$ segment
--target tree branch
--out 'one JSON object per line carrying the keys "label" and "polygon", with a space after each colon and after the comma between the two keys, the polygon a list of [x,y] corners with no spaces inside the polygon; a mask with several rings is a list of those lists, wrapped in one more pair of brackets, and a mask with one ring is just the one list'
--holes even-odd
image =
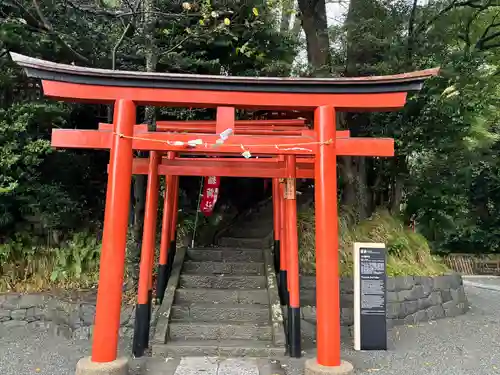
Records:
{"label": "tree branch", "polygon": [[491,0],[484,4],[477,0],[470,0],[464,1],[452,0],[452,2],[445,7],[435,15],[429,20],[425,22],[418,26],[415,30],[415,34],[417,34],[428,28],[435,22],[440,18],[450,11],[459,8],[467,7],[484,10],[490,7],[499,6],[500,2],[499,0]]}
{"label": "tree branch", "polygon": [[493,18],[490,24],[485,29],[483,33],[477,42],[476,41],[475,49],[479,50],[490,49],[490,47],[485,48],[487,43],[500,36],[500,32],[498,31],[488,35],[493,28],[500,27],[500,22],[495,22],[500,13],[497,13]]}
{"label": "tree branch", "polygon": [[414,34],[415,26],[416,12],[417,10],[418,0],[413,0],[413,3],[408,23],[408,28],[407,51],[407,59],[406,63],[409,65],[411,64],[413,52],[413,49],[415,41],[415,32]]}
{"label": "tree branch", "polygon": [[7,3],[5,4],[10,4],[12,7],[16,8],[20,11],[21,15],[21,17],[25,20],[28,25],[30,25],[35,28],[40,30],[43,29],[43,25],[39,22],[37,18],[17,0],[12,0],[15,2],[13,3]]}
{"label": "tree branch", "polygon": [[163,52],[159,55],[162,56],[163,56],[167,54],[172,52],[179,47],[191,37],[191,34],[183,39],[178,43],[166,51]]}
{"label": "tree branch", "polygon": [[38,4],[37,0],[32,0],[32,2],[39,19],[41,22],[42,29],[48,32],[48,34],[54,37],[61,45],[64,48],[68,51],[75,57],[82,62],[86,64],[91,65],[91,61],[87,58],[74,49],[65,41],[62,38],[53,28],[53,26],[48,21],[43,14]]}
{"label": "tree branch", "polygon": [[35,29],[35,30],[47,33],[49,36],[54,37],[59,44],[81,62],[85,64],[91,65],[90,60],[75,50],[63,40],[59,34],[54,30],[52,26],[47,20],[44,16],[36,0],[32,0],[35,10],[37,14],[38,18],[34,15],[27,9],[17,0],[13,0],[13,3],[7,3],[19,10],[21,17],[25,20],[27,25]]}
{"label": "tree branch", "polygon": [[[129,22],[122,33],[120,37],[117,41],[113,47],[112,52],[112,70],[116,70],[116,54],[118,49],[122,43],[125,37],[135,22],[135,15]],[[137,0],[134,9],[135,13],[139,8],[142,2],[139,0]]]}
{"label": "tree branch", "polygon": [[471,44],[472,44],[471,40],[470,31],[472,24],[478,17],[482,11],[483,10],[478,10],[470,17],[465,27],[465,30],[463,35],[458,34],[458,38],[464,41],[467,47],[467,52],[470,52]]}
{"label": "tree branch", "polygon": [[500,38],[500,31],[498,31],[485,38],[476,44],[476,48],[481,51],[483,51],[491,49],[498,47],[500,43],[496,43],[487,45],[487,43],[497,38]]}
{"label": "tree branch", "polygon": [[46,30],[53,32],[53,28],[52,26],[47,20],[43,14],[36,0],[32,0],[32,2],[39,19]]}
{"label": "tree branch", "polygon": [[500,23],[495,23],[496,20],[499,15],[497,12],[491,21],[490,25],[487,26],[489,27],[486,27],[483,33],[479,39],[481,40],[487,37],[488,34],[491,29],[500,25]]}
{"label": "tree branch", "polygon": [[[92,7],[86,6],[81,6],[76,4],[72,1],[68,0],[66,0],[66,4],[75,9],[82,12],[89,13],[95,15],[105,16],[106,17],[113,18],[118,17],[116,16],[125,12],[123,11],[109,11],[109,10]],[[104,4],[100,4],[101,6]],[[130,9],[132,9],[131,6]]]}
{"label": "tree branch", "polygon": [[[76,4],[70,0],[66,0],[67,4],[68,4],[73,8],[79,11],[110,18],[120,18],[128,16],[135,16],[147,13],[146,12],[146,11],[130,8],[130,11],[116,10],[118,11],[112,11],[104,9],[98,9],[86,6],[81,6]],[[176,19],[181,16],[190,17],[202,17],[203,15],[197,12],[195,13],[182,12],[176,13],[169,13],[158,11],[152,10],[154,11],[147,12],[152,15],[156,15],[171,19]],[[229,16],[235,13],[232,11],[227,11],[223,12],[219,12],[219,16]]]}
{"label": "tree branch", "polygon": [[[496,48],[500,47],[500,42],[496,43],[488,45],[484,45],[482,49],[482,51],[490,50]],[[500,36],[500,32],[499,32],[497,36]]]}

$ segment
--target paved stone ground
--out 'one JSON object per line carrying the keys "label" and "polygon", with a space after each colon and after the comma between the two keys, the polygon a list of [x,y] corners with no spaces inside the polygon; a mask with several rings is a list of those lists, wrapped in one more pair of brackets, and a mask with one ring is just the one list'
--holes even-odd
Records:
{"label": "paved stone ground", "polygon": [[[495,290],[482,288],[468,284],[467,291],[472,307],[470,312],[466,315],[415,326],[398,327],[391,331],[390,351],[386,352],[374,352],[364,353],[354,352],[346,346],[343,350],[344,359],[351,361],[355,366],[357,375],[373,374],[382,375],[483,375],[500,374],[500,338],[498,331],[500,324],[500,279],[473,278],[470,282],[496,286]],[[42,330],[29,331],[24,327],[13,327],[0,331],[0,374],[5,375],[26,375],[31,374],[52,375],[73,374],[77,360],[89,352],[89,342],[56,337]],[[232,375],[241,374],[258,375],[255,362],[236,360],[224,360],[212,358],[190,358],[179,361],[157,362],[155,366],[142,366],[143,371],[135,370],[133,375],[172,375],[176,367],[175,375]],[[286,360],[287,375],[298,375],[303,373],[303,360]],[[121,342],[122,350],[130,346],[127,340]]]}
{"label": "paved stone ground", "polygon": [[[50,375],[65,375],[74,374],[76,363],[81,357],[89,355],[90,351],[89,340],[71,340],[61,336],[57,336],[53,334],[53,330],[48,330],[41,328],[34,330],[25,326],[20,327],[0,328],[0,374],[5,375],[27,375],[31,374]],[[129,347],[129,342],[122,341],[121,346],[121,351],[124,352],[124,348]]]}
{"label": "paved stone ground", "polygon": [[[481,375],[500,374],[500,337],[498,333],[500,326],[500,279],[473,278],[469,281],[481,284],[483,289],[470,285],[466,287],[467,294],[472,306],[470,311],[465,315],[450,319],[445,319],[416,326],[406,326],[393,329],[390,336],[390,350],[386,352],[355,352],[349,348],[344,348],[343,358],[353,363],[357,374],[399,375]],[[289,360],[287,365],[287,375],[296,375],[303,374],[303,361]],[[484,289],[485,286],[495,285],[499,290]]]}

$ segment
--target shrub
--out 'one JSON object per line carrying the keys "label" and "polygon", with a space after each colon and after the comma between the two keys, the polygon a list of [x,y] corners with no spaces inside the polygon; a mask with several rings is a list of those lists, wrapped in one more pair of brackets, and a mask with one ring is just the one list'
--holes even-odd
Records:
{"label": "shrub", "polygon": [[[349,212],[343,211],[339,218],[339,259],[340,275],[345,276],[352,275],[352,250],[354,242],[380,242],[386,244],[388,254],[387,271],[389,276],[404,275],[437,275],[447,272],[446,266],[436,257],[432,255],[427,241],[423,236],[408,229],[399,218],[392,216],[386,211],[378,211],[370,218],[356,224]],[[298,223],[299,229],[299,259],[302,274],[315,274],[315,252],[314,209],[309,208],[299,213]]]}
{"label": "shrub", "polygon": [[17,233],[10,239],[0,245],[0,292],[9,291],[36,291],[53,287],[78,288],[89,287],[97,283],[100,249],[100,243],[95,236],[88,232],[78,232],[73,234],[68,241],[57,247],[36,243],[32,236],[26,232]]}

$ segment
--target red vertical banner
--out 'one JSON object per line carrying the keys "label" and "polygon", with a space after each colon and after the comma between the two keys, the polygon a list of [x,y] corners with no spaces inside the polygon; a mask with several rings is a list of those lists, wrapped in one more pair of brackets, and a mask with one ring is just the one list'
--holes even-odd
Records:
{"label": "red vertical banner", "polygon": [[211,216],[212,212],[218,197],[220,181],[220,177],[211,176],[209,177],[205,177],[204,186],[200,203],[200,211],[206,216]]}

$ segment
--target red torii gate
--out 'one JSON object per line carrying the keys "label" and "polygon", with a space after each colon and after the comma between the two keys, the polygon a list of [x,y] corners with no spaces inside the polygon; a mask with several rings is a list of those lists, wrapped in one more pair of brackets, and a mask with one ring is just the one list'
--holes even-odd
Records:
{"label": "red torii gate", "polygon": [[[279,241],[281,225],[285,217],[280,218],[282,201],[280,194],[274,187],[279,185],[279,180],[288,176],[287,166],[284,159],[266,157],[257,159],[227,158],[177,158],[172,151],[168,156],[159,161],[156,154],[150,158],[135,158],[133,164],[133,174],[145,174],[149,176],[148,181],[156,181],[158,175],[175,176],[179,175],[190,176],[205,176],[214,175],[230,177],[257,177],[273,179],[274,226],[275,243],[274,248],[276,270],[279,274],[279,290],[283,304],[289,307],[289,316],[300,316],[298,271],[287,276],[287,260],[291,261],[298,257],[298,241],[289,241],[290,245],[280,247]],[[139,280],[139,291],[133,350],[134,356],[142,356],[148,345],[148,338],[152,293],[151,271],[152,267],[148,249],[154,249],[154,244],[156,217],[149,212],[156,209],[157,199],[156,184],[154,187],[148,186],[146,202],[143,249],[141,273]],[[162,238],[158,273],[156,298],[161,302],[170,273],[176,247],[171,236],[176,234],[169,224],[174,219],[170,202],[174,199],[170,197],[165,200],[166,206],[164,210]],[[264,124],[273,129],[263,129],[269,135],[283,135],[283,132],[298,134],[311,130],[296,128],[292,131],[284,130],[286,122],[304,126],[304,121],[291,120],[273,121],[252,120],[243,122],[250,126],[244,129],[247,134],[262,133],[259,127]],[[215,123],[199,121],[189,121],[187,122],[157,122],[157,131],[167,131],[177,124],[184,131],[215,131]],[[300,357],[301,351],[300,318],[288,320],[294,324],[287,325],[288,349],[291,356]],[[393,139],[383,140],[373,139],[368,142],[369,148],[363,151],[365,155],[380,156],[393,156]],[[314,158],[304,156],[296,161],[296,178],[314,178]],[[135,125],[134,136],[147,132],[147,125]],[[99,124],[99,132],[109,132],[112,128],[112,124]],[[103,144],[96,142],[76,146],[81,147],[100,148]],[[357,139],[351,139],[345,145],[345,152],[356,145]],[[337,139],[349,137],[349,131],[337,131]],[[166,191],[171,192],[174,188],[172,178],[166,182]],[[289,295],[293,295],[292,302],[297,301],[293,308],[289,304]],[[235,121],[235,127],[240,131],[239,121]],[[66,144],[66,147],[75,147],[75,144]],[[343,155],[343,151],[339,149],[338,154]],[[291,236],[296,238],[296,233],[292,232]],[[53,145],[62,146],[54,141]],[[151,207],[148,202],[154,202]],[[288,253],[295,256],[287,256]]]}
{"label": "red torii gate", "polygon": [[[12,53],[12,59],[24,68],[29,76],[41,79],[45,95],[56,99],[111,104],[115,104],[113,132],[53,129],[52,144],[57,147],[86,147],[111,149],[96,316],[91,358],[83,359],[78,366],[101,370],[99,363],[125,373],[126,361],[117,360],[117,350],[131,177],[133,172],[133,149],[150,151],[148,191],[158,191],[157,178],[161,152],[180,153],[201,153],[211,155],[233,155],[242,152],[247,157],[253,154],[280,155],[280,161],[285,161],[284,204],[280,204],[282,221],[280,239],[285,240],[287,272],[298,275],[298,259],[294,251],[297,247],[295,192],[296,156],[314,156],[316,222],[317,334],[317,359],[306,361],[306,374],[325,374],[330,370],[353,369],[350,365],[340,360],[340,314],[339,303],[336,156],[341,154],[369,156],[378,153],[370,152],[375,140],[355,138],[337,138],[335,126],[336,111],[395,110],[405,105],[407,92],[419,90],[426,79],[437,74],[437,69],[383,77],[349,78],[260,78],[129,72],[84,68],[48,62]],[[215,134],[192,134],[188,133],[146,132],[134,135],[137,105],[187,106],[192,107],[218,107]],[[252,128],[241,128],[239,135],[235,120],[234,108],[287,109],[314,111],[314,130],[282,135],[259,134],[252,134]],[[298,294],[290,293],[291,312],[289,322],[300,321]],[[152,264],[152,251],[143,251],[150,259],[141,259],[141,272]],[[218,134],[229,128],[235,133],[220,145]],[[289,277],[289,291],[299,290],[298,277]],[[381,140],[387,157],[387,150],[392,147],[392,141]],[[155,200],[152,194],[146,207],[155,207]],[[156,217],[149,219],[146,212],[146,220],[153,223]],[[274,184],[273,192],[277,193],[278,187]],[[150,280],[143,289],[150,288]]]}
{"label": "red torii gate", "polygon": [[[293,266],[293,261],[298,258],[298,247],[295,224],[288,223],[284,228],[283,241],[284,246],[280,247],[281,222],[287,224],[284,219],[290,215],[285,214],[286,209],[282,202],[282,194],[274,188],[279,185],[278,180],[286,178],[290,173],[288,165],[290,161],[283,158],[262,157],[258,159],[249,159],[235,158],[232,153],[230,157],[190,158],[178,158],[170,151],[168,156],[159,161],[156,154],[150,158],[135,158],[133,162],[133,174],[145,174],[149,176],[148,181],[156,181],[158,175],[175,176],[211,176],[273,178],[274,227],[275,241],[274,249],[276,270],[279,271],[279,290],[283,304],[289,307],[287,331],[288,343],[288,351],[292,357],[301,357],[300,317],[298,267]],[[148,188],[146,202],[143,249],[141,272],[139,280],[139,291],[133,350],[134,356],[142,356],[148,345],[148,337],[152,296],[151,287],[152,258],[148,253],[153,252],[156,217],[149,212],[156,209],[157,199],[156,185]],[[161,302],[171,270],[171,266],[176,252],[172,238],[169,245],[167,239],[176,234],[169,224],[173,218],[169,203],[174,198],[170,197],[165,202],[162,236],[157,284],[157,299]],[[356,151],[360,141],[364,141],[363,155],[378,156],[392,156],[394,151],[393,139],[349,139],[349,131],[336,131],[337,141],[344,140],[343,147],[338,147],[337,155],[362,154]],[[244,130],[249,135],[261,134],[260,126],[264,124],[273,129],[263,129],[269,135],[282,135],[284,131],[289,135],[311,134],[311,131],[304,127],[286,131],[284,124],[292,122],[304,126],[304,122],[295,120],[270,121],[254,120],[243,122],[248,125]],[[176,126],[190,132],[215,131],[215,122],[203,121],[186,121],[184,122],[159,122],[159,131],[169,131]],[[295,160],[295,178],[314,178],[314,159],[310,156]],[[53,146],[101,148],[104,144],[96,139],[89,143],[88,139],[78,137],[82,144],[53,142]],[[141,134],[147,132],[147,125],[135,125],[133,134],[139,138]],[[99,132],[110,135],[112,124],[99,124]],[[166,191],[173,191],[172,180],[167,180]],[[235,127],[238,133],[243,127],[235,120]],[[293,226],[293,232],[286,232],[288,226]],[[297,272],[287,272],[287,268],[294,268]],[[295,194],[292,194],[293,199],[288,199],[294,204]],[[296,218],[292,216],[291,221],[296,224]],[[289,208],[290,212],[295,212],[296,208]],[[154,202],[151,208],[147,202]],[[284,209],[282,214],[280,210],[282,205]],[[89,134],[87,130],[82,135]],[[68,132],[62,132],[63,137]]]}

